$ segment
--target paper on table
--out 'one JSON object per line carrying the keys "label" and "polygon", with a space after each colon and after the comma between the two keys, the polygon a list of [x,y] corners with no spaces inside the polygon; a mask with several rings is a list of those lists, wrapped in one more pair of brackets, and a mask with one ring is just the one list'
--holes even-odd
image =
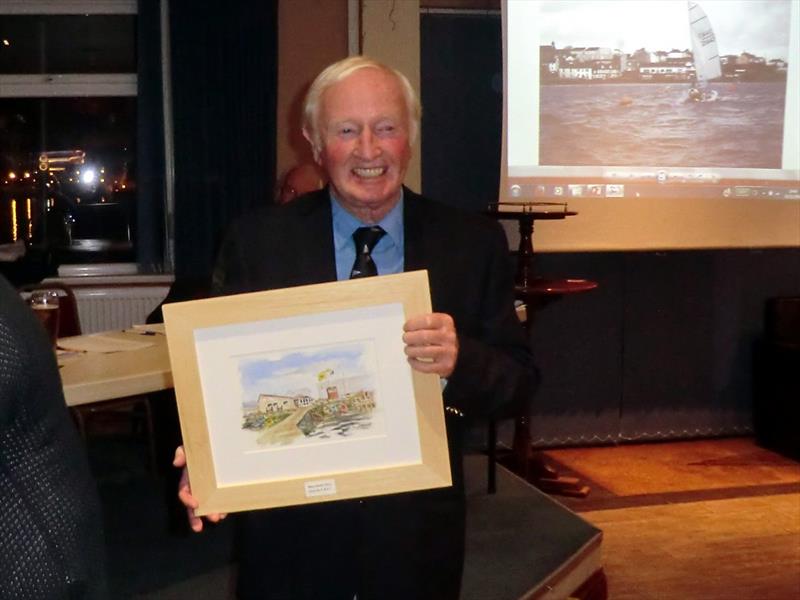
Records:
{"label": "paper on table", "polygon": [[93,352],[106,353],[135,350],[146,348],[154,345],[154,343],[145,341],[123,339],[115,337],[106,336],[102,334],[90,335],[60,338],[57,343],[58,347],[67,350],[87,352]]}
{"label": "paper on table", "polygon": [[132,330],[136,330],[136,332],[141,333],[156,333],[165,334],[165,327],[164,323],[155,323],[153,324],[136,324],[132,326]]}

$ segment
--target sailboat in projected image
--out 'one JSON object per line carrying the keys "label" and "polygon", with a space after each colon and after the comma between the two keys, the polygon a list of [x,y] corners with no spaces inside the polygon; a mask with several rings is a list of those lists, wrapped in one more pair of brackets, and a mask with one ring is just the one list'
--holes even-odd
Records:
{"label": "sailboat in projected image", "polygon": [[710,21],[698,3],[688,0],[688,10],[689,24],[695,74],[695,78],[688,92],[688,100],[696,102],[709,102],[717,99],[718,91],[708,88],[708,82],[721,76],[721,66],[717,43]]}

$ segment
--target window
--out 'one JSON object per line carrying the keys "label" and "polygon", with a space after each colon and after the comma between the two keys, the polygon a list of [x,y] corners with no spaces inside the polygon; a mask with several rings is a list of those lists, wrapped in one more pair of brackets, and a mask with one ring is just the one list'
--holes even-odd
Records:
{"label": "window", "polygon": [[51,254],[56,263],[135,262],[137,185],[136,160],[137,111],[136,0],[0,0],[0,140],[0,244],[23,240],[30,250]]}

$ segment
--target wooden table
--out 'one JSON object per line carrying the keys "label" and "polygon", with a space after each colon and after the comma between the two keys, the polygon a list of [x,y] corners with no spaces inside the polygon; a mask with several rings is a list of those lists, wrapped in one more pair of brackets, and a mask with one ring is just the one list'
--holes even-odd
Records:
{"label": "wooden table", "polygon": [[[160,333],[146,335],[142,333],[117,331],[103,333],[104,336],[126,340],[151,342],[153,344],[146,348],[107,353],[95,352],[86,352],[59,356],[60,371],[66,404],[71,407],[154,392],[173,387],[172,376],[165,335]],[[90,336],[77,336],[81,338]]]}
{"label": "wooden table", "polygon": [[[524,309],[516,312],[529,331],[533,320],[534,312],[564,296],[594,290],[598,285],[595,281],[568,278],[554,279],[544,278],[536,274],[534,266],[534,250],[533,237],[535,220],[561,220],[577,215],[577,212],[569,210],[566,203],[548,202],[509,203],[499,202],[488,206],[487,214],[499,220],[517,220],[520,238],[517,256],[517,270],[515,278],[515,297],[523,303]],[[515,418],[514,435],[511,452],[508,456],[496,457],[496,420],[490,420],[488,431],[489,463],[488,489],[491,494],[495,491],[495,461],[499,462],[533,485],[548,493],[583,497],[589,493],[589,488],[575,478],[562,476],[544,460],[540,452],[533,448],[531,441],[529,408],[524,408]]]}

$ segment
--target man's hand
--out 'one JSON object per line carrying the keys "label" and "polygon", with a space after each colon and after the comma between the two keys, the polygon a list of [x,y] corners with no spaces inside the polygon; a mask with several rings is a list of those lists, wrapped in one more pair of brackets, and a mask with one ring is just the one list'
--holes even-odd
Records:
{"label": "man's hand", "polygon": [[403,339],[406,345],[405,352],[411,365],[414,369],[424,373],[434,373],[444,378],[450,377],[455,367],[458,356],[458,340],[453,319],[450,315],[443,313],[431,313],[410,318],[405,324]]}
{"label": "man's hand", "polygon": [[[189,481],[188,472],[186,468],[186,458],[182,445],[176,448],[173,466],[178,468],[182,468],[181,476],[178,487],[178,497],[187,509],[187,513],[189,524],[192,530],[196,532],[202,531],[203,527],[203,521],[201,517],[195,515],[195,509],[200,505],[197,501],[191,494],[191,489]],[[221,513],[215,513],[204,516],[211,522],[217,522],[225,518],[227,514]]]}

